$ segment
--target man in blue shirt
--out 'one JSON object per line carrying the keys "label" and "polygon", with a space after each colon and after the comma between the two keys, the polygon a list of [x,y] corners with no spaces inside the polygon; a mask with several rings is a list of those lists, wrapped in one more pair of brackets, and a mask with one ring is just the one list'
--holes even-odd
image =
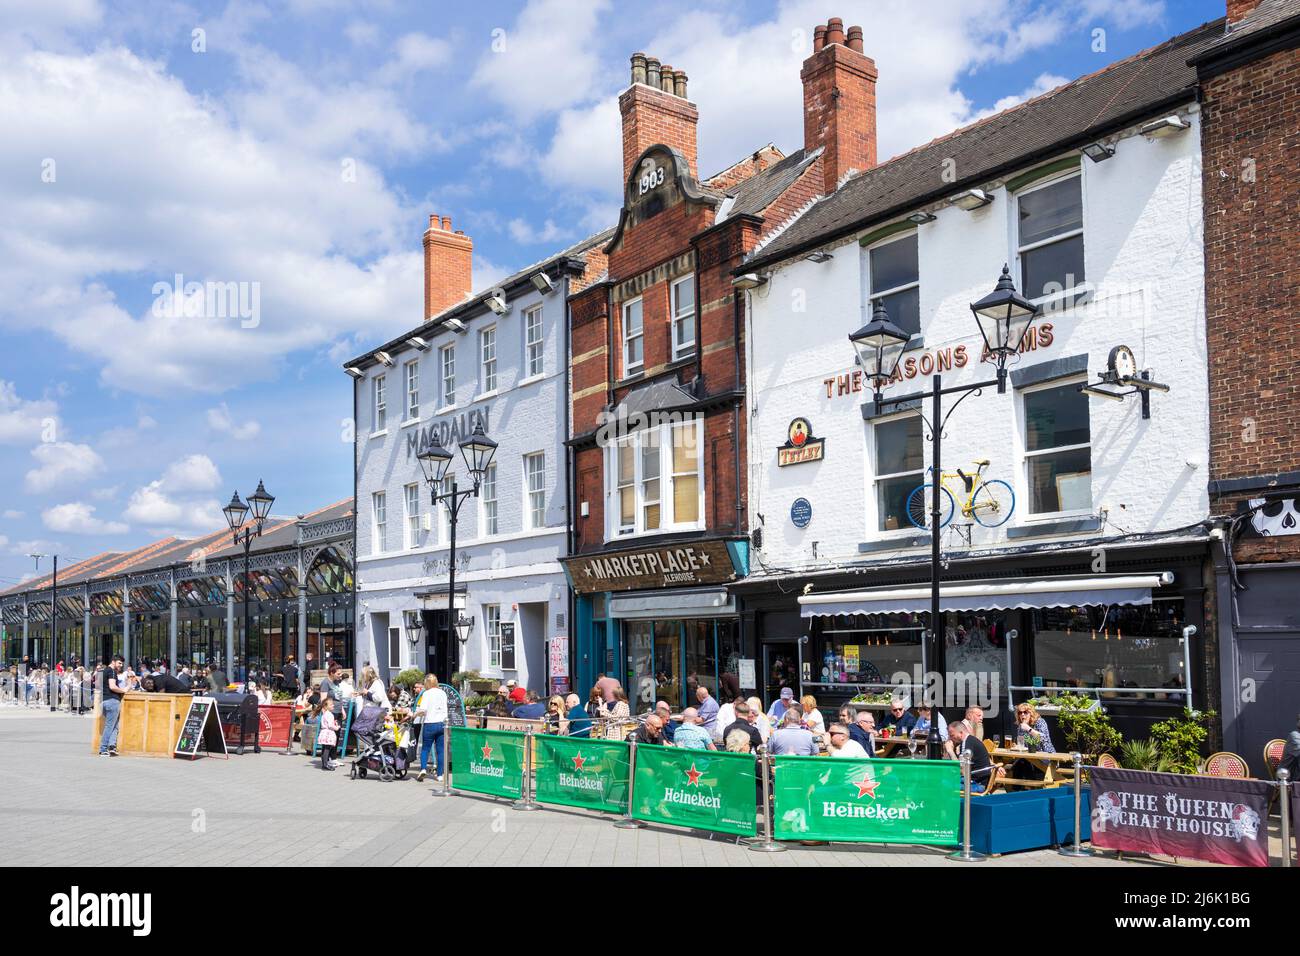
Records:
{"label": "man in blue shirt", "polygon": [[701,726],[711,738],[720,728],[715,727],[720,704],[711,696],[707,687],[701,685],[697,688],[698,714]]}
{"label": "man in blue shirt", "polygon": [[909,713],[908,702],[906,698],[895,697],[891,700],[889,712],[883,719],[881,729],[889,728],[893,734],[909,734],[916,723],[917,717],[913,714]]}
{"label": "man in blue shirt", "polygon": [[774,701],[769,709],[768,716],[774,725],[780,726],[783,721],[786,709],[792,705],[794,697],[794,689],[790,687],[783,687],[777,700]]}
{"label": "man in blue shirt", "polygon": [[526,702],[514,708],[510,716],[516,719],[540,719],[544,717],[546,712],[546,706],[540,702],[538,696],[535,691],[527,691]]}
{"label": "man in blue shirt", "polygon": [[575,694],[569,694],[564,701],[568,709],[567,718],[569,722],[568,731],[570,737],[590,737],[590,730],[592,721],[582,706],[580,698]]}
{"label": "man in blue shirt", "polygon": [[702,726],[702,720],[697,709],[690,706],[683,712],[681,726],[677,728],[674,737],[674,746],[690,749],[712,750],[716,749],[709,734]]}

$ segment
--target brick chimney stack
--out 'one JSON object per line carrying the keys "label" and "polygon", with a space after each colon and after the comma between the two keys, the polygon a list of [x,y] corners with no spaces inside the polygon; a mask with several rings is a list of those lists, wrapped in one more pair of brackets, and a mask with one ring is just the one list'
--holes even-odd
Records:
{"label": "brick chimney stack", "polygon": [[850,26],[846,35],[841,18],[831,18],[826,25],[815,27],[812,55],[804,62],[801,73],[804,95],[804,146],[808,152],[822,146],[823,191],[829,195],[850,170],[864,171],[877,164],[876,109],[876,87],[878,72],[873,60],[863,54],[863,32],[861,26]]}
{"label": "brick chimney stack", "polygon": [[453,232],[451,218],[430,214],[428,229],[424,235],[425,275],[425,320],[470,296],[472,289],[472,239],[459,230]]}
{"label": "brick chimney stack", "polygon": [[631,56],[631,85],[619,98],[622,126],[624,179],[630,174],[633,163],[650,146],[662,144],[677,150],[685,157],[691,174],[698,178],[697,157],[697,142],[698,108],[687,99],[687,74],[641,53]]}
{"label": "brick chimney stack", "polygon": [[1262,0],[1226,0],[1226,14],[1229,28],[1235,25],[1254,11],[1259,5]]}

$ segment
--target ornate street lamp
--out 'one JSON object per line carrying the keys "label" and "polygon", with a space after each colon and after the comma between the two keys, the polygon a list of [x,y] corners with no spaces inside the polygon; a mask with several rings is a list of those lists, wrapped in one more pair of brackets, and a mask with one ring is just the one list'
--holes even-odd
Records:
{"label": "ornate street lamp", "polygon": [[[246,505],[236,490],[229,504],[222,509],[232,533],[234,544],[243,546],[243,632],[241,642],[241,656],[244,667],[244,685],[246,689],[252,668],[248,657],[249,635],[249,595],[251,589],[249,559],[252,539],[261,536],[275,498],[266,491],[263,483],[260,479],[257,488]],[[248,527],[243,527],[251,509],[254,523]],[[260,747],[255,740],[255,752],[260,752]]]}
{"label": "ornate street lamp", "polygon": [[969,306],[974,314],[987,350],[997,358],[998,393],[1005,393],[1006,365],[1009,356],[1017,354],[1030,326],[1039,313],[1039,308],[1016,291],[1008,266],[1005,264],[994,291]]}
{"label": "ornate street lamp", "polygon": [[889,383],[910,336],[891,322],[882,300],[878,300],[873,311],[872,321],[849,336],[865,374],[873,386],[876,414],[880,414],[882,406],[882,388]]}
{"label": "ornate street lamp", "polygon": [[[454,630],[461,646],[461,660],[473,623],[472,619],[465,619],[463,615],[458,616],[455,605],[456,532],[460,508],[468,498],[478,496],[480,487],[498,446],[485,434],[482,423],[478,422],[469,438],[459,442],[461,454],[472,480],[472,490],[459,491],[453,475],[449,492],[439,494],[439,488],[454,457],[440,442],[435,435],[428,446],[416,455],[429,488],[431,502],[435,507],[440,502],[446,503],[449,515],[449,560],[448,627]],[[445,661],[449,672],[443,676],[450,677],[451,661]]]}

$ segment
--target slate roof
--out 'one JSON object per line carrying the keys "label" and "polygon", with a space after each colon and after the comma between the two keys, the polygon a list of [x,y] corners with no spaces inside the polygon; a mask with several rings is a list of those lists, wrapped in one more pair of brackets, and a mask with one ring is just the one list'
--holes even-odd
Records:
{"label": "slate roof", "polygon": [[727,219],[741,214],[758,215],[781,196],[815,160],[822,151],[820,147],[810,153],[801,148],[766,170],[741,182],[728,193],[735,198],[727,213]]}
{"label": "slate roof", "polygon": [[1192,58],[1192,66],[1203,67],[1214,61],[1228,60],[1235,54],[1259,44],[1267,44],[1269,39],[1279,34],[1300,30],[1300,0],[1262,0],[1258,7],[1234,26],[1225,28],[1218,39]]}
{"label": "slate roof", "polygon": [[[736,271],[748,272],[884,221],[1107,135],[1155,113],[1196,98],[1197,73],[1187,60],[1223,37],[1225,20],[1221,18],[1047,93],[940,138],[864,172],[815,205]],[[950,159],[962,176],[957,182],[944,182],[941,174]]]}

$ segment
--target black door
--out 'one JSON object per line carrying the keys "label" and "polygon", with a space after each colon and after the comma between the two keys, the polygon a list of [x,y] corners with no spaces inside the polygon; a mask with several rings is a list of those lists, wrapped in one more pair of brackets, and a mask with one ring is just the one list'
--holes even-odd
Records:
{"label": "black door", "polygon": [[426,673],[432,673],[443,683],[451,683],[451,676],[459,669],[458,652],[458,644],[448,626],[449,612],[445,609],[434,611],[422,611],[426,637]]}
{"label": "black door", "polygon": [[781,689],[788,686],[794,689],[797,698],[800,687],[798,675],[798,650],[794,641],[766,643],[763,645],[764,685],[763,703],[768,707],[780,696]]}

